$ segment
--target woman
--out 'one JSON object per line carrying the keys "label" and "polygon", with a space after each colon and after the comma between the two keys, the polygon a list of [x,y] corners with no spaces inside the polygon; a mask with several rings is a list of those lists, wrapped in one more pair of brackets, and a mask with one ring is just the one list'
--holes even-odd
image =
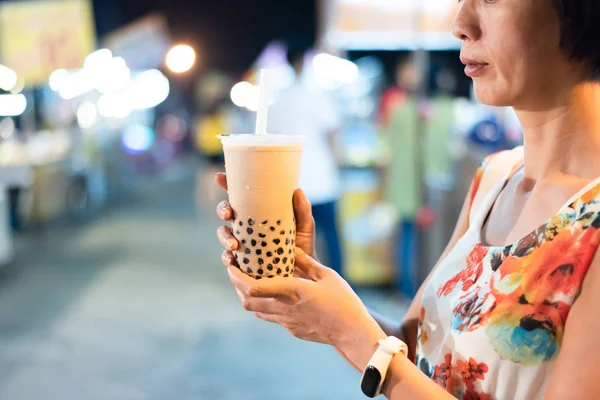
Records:
{"label": "woman", "polygon": [[[515,107],[524,131],[525,147],[513,153],[495,156],[486,161],[477,175],[450,242],[442,258],[420,290],[400,328],[371,317],[365,307],[345,282],[314,259],[310,210],[300,191],[294,198],[298,223],[298,268],[305,277],[298,279],[253,282],[235,268],[229,251],[222,256],[245,309],[255,312],[259,318],[283,325],[297,337],[333,345],[361,372],[377,347],[377,341],[393,334],[409,344],[409,357],[393,356],[382,392],[390,399],[543,399],[600,399],[600,380],[596,369],[600,354],[596,336],[600,329],[600,260],[596,255],[600,240],[600,128],[600,88],[594,81],[600,77],[600,50],[595,42],[600,36],[600,3],[594,0],[462,0],[452,31],[463,42],[461,58],[474,82],[476,95],[483,104]],[[220,240],[230,249],[238,245],[226,228],[219,229]],[[225,203],[217,209],[221,218],[228,219],[232,212]],[[480,184],[486,176],[497,180],[496,185]],[[217,180],[224,185],[225,177],[221,174]],[[509,160],[499,167],[496,160]]]}

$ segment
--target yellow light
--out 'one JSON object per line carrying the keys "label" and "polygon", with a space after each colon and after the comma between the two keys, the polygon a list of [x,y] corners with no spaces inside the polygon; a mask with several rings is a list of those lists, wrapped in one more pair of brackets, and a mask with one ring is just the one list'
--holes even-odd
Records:
{"label": "yellow light", "polygon": [[196,54],[193,48],[187,45],[177,45],[170,49],[166,57],[166,64],[169,69],[175,73],[181,73],[189,71],[193,66],[196,60]]}

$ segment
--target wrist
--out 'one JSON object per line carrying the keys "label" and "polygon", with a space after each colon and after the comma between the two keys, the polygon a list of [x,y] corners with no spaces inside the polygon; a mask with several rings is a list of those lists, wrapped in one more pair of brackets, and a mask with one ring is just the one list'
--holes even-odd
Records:
{"label": "wrist", "polygon": [[362,372],[366,367],[370,358],[379,346],[379,340],[384,339],[388,336],[381,328],[374,319],[369,316],[366,322],[361,325],[357,324],[359,330],[353,330],[335,347],[341,352]]}

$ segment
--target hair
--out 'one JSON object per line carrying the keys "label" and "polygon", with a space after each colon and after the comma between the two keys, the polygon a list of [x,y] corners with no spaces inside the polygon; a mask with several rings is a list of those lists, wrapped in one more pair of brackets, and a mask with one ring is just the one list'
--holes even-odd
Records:
{"label": "hair", "polygon": [[561,32],[560,47],[571,60],[576,61],[584,62],[588,64],[590,68],[590,80],[600,81],[600,45],[597,43],[600,38],[600,1],[596,0],[553,0],[555,8],[559,17]]}

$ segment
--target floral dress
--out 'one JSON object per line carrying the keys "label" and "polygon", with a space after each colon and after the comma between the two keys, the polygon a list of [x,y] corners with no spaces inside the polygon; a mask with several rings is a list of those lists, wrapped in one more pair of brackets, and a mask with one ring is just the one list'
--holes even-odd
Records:
{"label": "floral dress", "polygon": [[[490,192],[466,234],[443,261],[424,290],[421,306],[417,352],[417,366],[451,394],[460,399],[539,399],[543,398],[562,344],[565,326],[570,310],[580,293],[583,282],[600,242],[600,178],[593,182],[577,194],[546,223],[527,236],[508,246],[499,247],[482,245],[481,233],[483,224],[496,199],[512,174],[510,170]],[[489,160],[477,172],[472,188],[472,200]]]}

